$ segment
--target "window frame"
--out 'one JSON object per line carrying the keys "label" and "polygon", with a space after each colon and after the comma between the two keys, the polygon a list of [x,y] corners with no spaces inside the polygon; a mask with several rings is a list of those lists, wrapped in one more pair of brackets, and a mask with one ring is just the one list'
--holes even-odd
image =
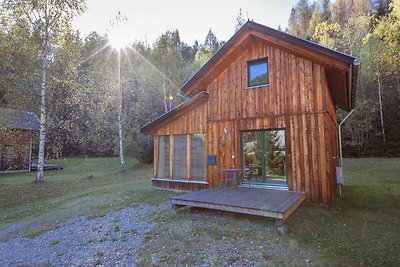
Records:
{"label": "window frame", "polygon": [[[173,156],[173,160],[172,164],[173,168],[173,175],[172,179],[184,180],[187,179],[187,159],[188,155],[187,146],[187,135],[185,134],[176,134],[178,135],[173,135],[173,140],[174,138],[173,145],[173,152],[172,150]],[[177,146],[178,142],[177,142],[179,138],[183,139],[180,141],[184,140],[184,148],[186,149],[182,150]],[[180,169],[182,173],[180,173],[175,170]],[[185,157],[181,157],[183,153],[184,152]],[[176,153],[177,151],[181,151],[181,153]],[[177,175],[178,173],[184,175]],[[176,155],[180,155],[179,157]],[[182,165],[184,166],[179,166]]]}
{"label": "window frame", "polygon": [[[269,61],[267,56],[266,58],[264,58],[253,60],[247,62],[247,84],[248,88],[251,88],[263,86],[268,86],[269,84]],[[249,83],[251,82],[250,75],[250,67],[261,63],[266,63],[267,67],[267,79],[266,83],[252,84]]]}
{"label": "window frame", "polygon": [[[191,138],[189,151],[190,155],[190,177],[191,181],[207,181],[207,161],[206,142],[206,134],[190,134],[190,138]],[[204,166],[202,166],[203,175],[205,175],[203,177],[197,176],[194,175],[194,163],[193,158],[195,158],[194,155],[193,150],[194,152],[193,139],[196,138],[201,138],[203,142],[202,143],[202,147],[204,155],[203,160]]]}
{"label": "window frame", "polygon": [[[160,135],[162,136],[158,136],[158,146],[157,165],[156,178],[166,178],[171,179],[170,174],[171,171],[170,166],[171,159],[170,158],[171,140],[169,135]],[[165,164],[162,165],[163,167],[161,167],[160,161],[161,145],[162,141],[165,137],[166,140],[168,140],[168,146],[167,145],[166,147],[164,143],[164,149],[167,147],[168,147],[168,154],[166,156],[164,151],[163,150],[164,158],[168,160],[168,164],[167,165]],[[165,175],[160,175],[160,172],[164,172],[165,170],[160,171],[162,170],[159,168],[164,168],[165,167],[164,166],[168,166],[168,168],[166,168],[168,173],[165,173]]]}

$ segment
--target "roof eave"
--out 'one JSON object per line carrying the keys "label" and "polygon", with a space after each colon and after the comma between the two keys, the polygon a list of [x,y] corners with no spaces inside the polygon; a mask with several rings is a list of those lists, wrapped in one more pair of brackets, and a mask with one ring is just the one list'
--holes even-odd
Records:
{"label": "roof eave", "polygon": [[250,25],[249,21],[248,21],[241,27],[239,31],[235,34],[210,58],[192,77],[183,84],[179,90],[180,94],[184,95],[187,96],[191,96],[190,94],[186,95],[185,92],[186,91],[192,87],[192,85],[202,77],[204,72],[209,68],[214,65],[215,62],[229,49],[232,44],[236,42],[237,39],[243,34],[251,28]]}
{"label": "roof eave", "polygon": [[154,120],[140,128],[140,132],[143,134],[150,134],[151,131],[156,128],[161,126],[162,124],[167,122],[169,120],[168,119],[172,118],[178,114],[181,111],[193,105],[198,103],[202,100],[207,101],[209,96],[208,92],[202,91],[176,107],[168,112],[160,116]]}

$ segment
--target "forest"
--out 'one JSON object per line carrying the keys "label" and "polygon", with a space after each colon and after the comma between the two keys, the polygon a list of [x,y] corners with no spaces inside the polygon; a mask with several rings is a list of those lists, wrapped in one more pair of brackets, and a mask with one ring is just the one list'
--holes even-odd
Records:
{"label": "forest", "polygon": [[[118,156],[118,128],[117,124],[119,91],[122,91],[122,114],[123,136],[126,154],[138,157],[141,161],[152,162],[152,139],[139,134],[139,128],[186,100],[177,94],[181,85],[195,73],[225,42],[218,39],[211,29],[205,38],[190,46],[180,39],[179,29],[172,29],[160,34],[159,38],[152,44],[139,40],[119,52],[109,45],[108,36],[94,32],[84,35],[72,27],[70,23],[58,24],[58,31],[52,31],[51,53],[47,54],[46,129],[46,158],[58,158],[72,156]],[[299,0],[292,9],[286,29],[279,29],[336,50],[356,56],[362,63],[355,111],[343,127],[345,156],[400,156],[400,51],[400,0],[388,1],[351,0],[319,1]],[[8,1],[0,1],[0,107],[34,111],[40,115],[40,92],[41,74],[40,64],[43,41],[31,21],[19,15],[15,6],[6,5]],[[232,36],[248,18],[239,10],[236,22],[232,20]],[[345,112],[339,111],[339,120],[345,116]],[[82,6],[79,11],[85,12]]]}

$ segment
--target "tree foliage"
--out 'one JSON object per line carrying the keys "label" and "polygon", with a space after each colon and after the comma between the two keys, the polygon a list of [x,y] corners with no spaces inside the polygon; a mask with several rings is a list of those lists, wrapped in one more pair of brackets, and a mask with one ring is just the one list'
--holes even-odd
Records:
{"label": "tree foliage", "polygon": [[[118,89],[116,52],[108,45],[107,37],[94,32],[84,36],[70,27],[54,29],[55,35],[50,44],[51,50],[47,67],[46,114],[46,158],[56,158],[70,156],[107,156],[118,155],[117,126],[116,122]],[[121,86],[123,97],[123,118],[125,148],[128,155],[133,155],[146,162],[153,160],[151,149],[152,140],[141,135],[138,129],[182,102],[185,99],[176,95],[182,84],[218,50],[221,44],[211,30],[203,43],[190,46],[182,42],[178,30],[169,30],[160,35],[154,44],[148,45],[139,41],[134,43],[121,53]],[[0,39],[0,106],[33,111],[40,115],[40,68],[40,56],[42,48],[35,30],[26,18],[17,19],[10,13],[1,12]],[[37,144],[33,147],[37,151]]]}
{"label": "tree foliage", "polygon": [[17,23],[26,23],[30,31],[30,34],[36,42],[39,47],[38,56],[39,60],[37,69],[39,70],[40,82],[40,117],[39,140],[38,167],[36,182],[40,182],[44,179],[43,174],[45,155],[46,125],[46,96],[48,84],[48,74],[49,66],[52,60],[54,49],[57,44],[58,37],[69,28],[72,17],[84,11],[85,7],[84,0],[45,0],[41,1],[33,0],[7,0],[2,2],[0,7],[6,11],[2,14],[10,15],[11,20]]}
{"label": "tree foliage", "polygon": [[[376,11],[368,0],[323,0],[315,1],[301,0],[293,7],[288,24],[287,32],[359,57],[362,63],[356,106],[356,110],[344,126],[344,151],[349,155],[400,155],[400,77],[400,0],[396,0]],[[108,45],[107,37],[94,32],[84,36],[67,25],[67,20],[60,20],[58,26],[51,30],[51,52],[48,57],[47,94],[47,119],[46,156],[52,158],[71,156],[105,156],[118,155],[117,122],[117,63],[115,53]],[[178,90],[223,44],[211,29],[202,41],[190,46],[182,41],[178,30],[167,30],[151,46],[138,40],[121,53],[121,86],[123,97],[124,136],[126,153],[135,156],[147,162],[152,160],[152,140],[141,135],[138,129],[181,103],[185,99],[177,95]],[[43,35],[38,32],[39,23],[32,23],[25,15],[17,16],[9,9],[1,8],[0,16],[0,106],[34,111],[40,113],[40,55],[43,47],[40,41]],[[382,139],[381,109],[386,138],[385,146]],[[37,3],[33,1],[3,1],[2,4],[22,2]],[[379,104],[379,83],[381,87],[381,108]],[[344,116],[345,112],[339,112],[339,119]],[[17,7],[16,11],[24,13]]]}
{"label": "tree foliage", "polygon": [[244,15],[241,7],[239,10],[239,13],[237,14],[235,28],[235,32],[239,31],[241,27],[245,24],[246,20],[245,21]]}
{"label": "tree foliage", "polygon": [[[344,127],[344,135],[345,152],[352,156],[369,155],[376,155],[399,156],[400,148],[400,97],[400,80],[398,74],[400,70],[400,1],[337,0],[332,3],[323,0],[312,2],[301,0],[293,8],[287,31],[319,43],[330,48],[351,54],[361,59],[362,64],[356,103],[356,110]],[[307,14],[312,9],[312,16],[308,17],[303,14]],[[327,8],[322,8],[324,16],[320,15],[322,5]]]}

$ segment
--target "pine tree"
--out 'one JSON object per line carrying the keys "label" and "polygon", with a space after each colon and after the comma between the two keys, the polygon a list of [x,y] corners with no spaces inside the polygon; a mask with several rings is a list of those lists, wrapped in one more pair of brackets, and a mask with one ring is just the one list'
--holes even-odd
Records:
{"label": "pine tree", "polygon": [[235,33],[240,30],[240,28],[244,25],[246,21],[243,14],[242,9],[243,8],[240,8],[239,13],[238,13],[236,18]]}

